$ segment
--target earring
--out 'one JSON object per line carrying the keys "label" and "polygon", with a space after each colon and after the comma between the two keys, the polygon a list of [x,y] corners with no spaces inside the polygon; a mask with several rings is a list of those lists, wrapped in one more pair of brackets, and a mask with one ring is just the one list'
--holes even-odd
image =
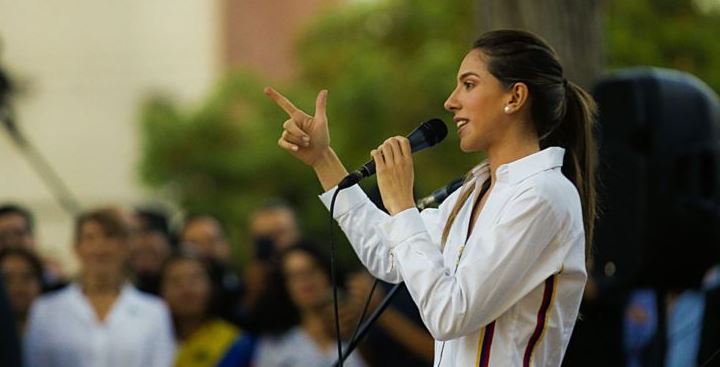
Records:
{"label": "earring", "polygon": [[504,108],[504,112],[507,114],[510,114],[511,112],[511,107],[508,105],[507,104]]}

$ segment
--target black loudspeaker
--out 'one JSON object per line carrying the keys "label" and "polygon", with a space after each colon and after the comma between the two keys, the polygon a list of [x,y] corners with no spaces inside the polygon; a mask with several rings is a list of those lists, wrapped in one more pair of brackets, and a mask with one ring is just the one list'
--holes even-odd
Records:
{"label": "black loudspeaker", "polygon": [[650,68],[639,68],[620,71],[600,81],[592,91],[599,107],[598,135],[598,202],[600,210],[595,233],[592,274],[601,290],[614,291],[640,287],[649,287],[666,290],[697,287],[708,268],[720,261],[720,139],[720,102],[716,93],[695,77],[678,71]]}

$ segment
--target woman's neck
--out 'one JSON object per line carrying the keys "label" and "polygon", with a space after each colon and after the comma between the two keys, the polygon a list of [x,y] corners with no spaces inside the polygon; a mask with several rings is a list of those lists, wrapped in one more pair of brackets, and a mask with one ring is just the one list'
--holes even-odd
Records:
{"label": "woman's neck", "polygon": [[491,179],[492,183],[496,182],[496,170],[502,165],[512,162],[540,151],[539,143],[536,136],[526,136],[522,138],[505,139],[508,140],[487,148],[488,161],[490,167]]}
{"label": "woman's neck", "polygon": [[106,295],[119,294],[124,282],[124,277],[121,275],[98,275],[82,274],[80,278],[79,282],[84,293],[89,296],[94,295]]}
{"label": "woman's neck", "polygon": [[304,311],[301,315],[301,325],[311,338],[319,347],[319,349],[325,349],[333,345],[334,338],[328,335],[326,325],[327,321],[325,318],[323,313],[319,311]]}

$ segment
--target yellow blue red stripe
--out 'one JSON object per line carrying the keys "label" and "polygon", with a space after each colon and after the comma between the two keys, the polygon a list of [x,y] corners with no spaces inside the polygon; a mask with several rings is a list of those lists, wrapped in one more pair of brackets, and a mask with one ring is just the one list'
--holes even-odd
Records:
{"label": "yellow blue red stripe", "polygon": [[538,311],[536,325],[533,333],[530,338],[524,354],[523,363],[523,367],[528,367],[530,366],[533,354],[543,335],[547,322],[548,311],[552,303],[552,302],[556,288],[556,275],[553,275],[546,279],[541,305]]}

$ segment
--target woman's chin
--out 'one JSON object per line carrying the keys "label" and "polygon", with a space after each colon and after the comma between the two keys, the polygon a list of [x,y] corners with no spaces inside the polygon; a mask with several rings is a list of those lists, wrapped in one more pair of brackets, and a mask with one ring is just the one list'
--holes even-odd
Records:
{"label": "woman's chin", "polygon": [[479,151],[481,149],[478,149],[477,144],[474,144],[465,139],[461,139],[459,146],[461,151],[465,153],[470,153]]}

